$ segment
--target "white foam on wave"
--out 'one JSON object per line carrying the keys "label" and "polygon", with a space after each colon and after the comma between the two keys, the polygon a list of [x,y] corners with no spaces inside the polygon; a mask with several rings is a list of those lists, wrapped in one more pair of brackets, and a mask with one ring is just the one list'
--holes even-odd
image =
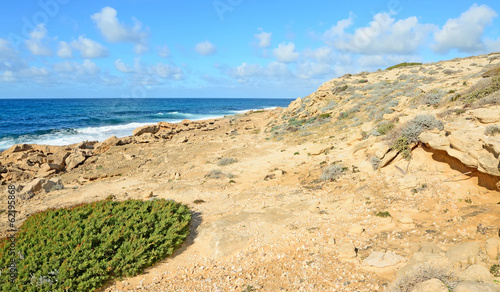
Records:
{"label": "white foam on wave", "polygon": [[[41,135],[35,137],[29,136],[22,136],[16,139],[4,139],[0,140],[0,149],[5,150],[16,144],[29,144],[52,145],[62,146],[79,143],[83,141],[97,141],[101,142],[112,136],[116,136],[119,138],[132,135],[132,131],[139,127],[147,125],[156,124],[157,120],[152,122],[142,123],[137,122],[126,124],[95,127],[89,127],[66,130],[61,130]],[[188,114],[183,113],[181,114],[188,119],[194,121],[223,118],[224,114],[218,115]],[[179,123],[184,119],[165,119],[165,121],[172,123]],[[239,111],[233,111],[227,115],[237,113],[244,113],[252,110],[243,110]],[[177,112],[172,112],[171,114],[180,114]],[[266,109],[275,109],[276,107],[271,108],[263,108]],[[262,110],[260,109],[252,109],[255,110]]]}

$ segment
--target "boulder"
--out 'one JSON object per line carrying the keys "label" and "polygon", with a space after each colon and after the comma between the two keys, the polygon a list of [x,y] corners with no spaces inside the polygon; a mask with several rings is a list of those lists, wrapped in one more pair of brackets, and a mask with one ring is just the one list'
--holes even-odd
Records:
{"label": "boulder", "polygon": [[489,152],[485,150],[483,150],[480,154],[478,158],[478,170],[484,173],[485,173],[496,176],[500,176],[500,160],[494,156],[494,155]]}
{"label": "boulder", "polygon": [[487,268],[481,265],[471,265],[458,276],[463,280],[468,281],[487,282],[491,282],[494,280],[494,276],[491,274]]}
{"label": "boulder", "polygon": [[495,123],[500,121],[500,111],[498,110],[486,108],[481,108],[479,109],[471,110],[468,112],[480,122],[484,124],[486,124]]}
{"label": "boulder", "polygon": [[374,252],[369,255],[363,262],[363,265],[372,266],[380,268],[388,267],[389,266],[394,266],[406,260],[402,257],[391,251],[386,251],[388,252]]}
{"label": "boulder", "polygon": [[343,260],[347,260],[354,259],[357,255],[355,246],[351,243],[343,243],[338,250],[338,254],[339,258]]}
{"label": "boulder", "polygon": [[108,138],[102,142],[96,145],[96,146],[93,151],[94,154],[97,155],[101,154],[107,151],[112,147],[120,144],[120,139],[119,139],[115,136],[113,136]]}
{"label": "boulder", "polygon": [[449,291],[447,286],[441,280],[434,278],[418,284],[410,291],[413,292],[447,292]]}
{"label": "boulder", "polygon": [[19,194],[19,198],[24,200],[28,200],[35,196],[35,194],[41,191],[49,192],[54,189],[63,189],[64,187],[60,179],[54,180],[50,180],[43,178],[38,178],[29,183],[25,186],[23,187],[21,192]]}
{"label": "boulder", "polygon": [[66,169],[69,170],[73,169],[77,167],[83,163],[87,159],[88,155],[86,152],[82,151],[75,151],[68,156],[65,161],[66,163]]}
{"label": "boulder", "polygon": [[16,152],[20,152],[24,151],[29,150],[33,147],[32,146],[28,144],[16,144],[18,145],[14,145],[8,149],[2,152],[1,155],[5,157]]}
{"label": "boulder", "polygon": [[444,269],[451,267],[451,261],[445,257],[438,254],[433,253],[421,252],[416,252],[410,259],[406,265],[397,271],[397,276],[402,277],[411,273],[417,268],[421,267]]}
{"label": "boulder", "polygon": [[424,132],[419,135],[419,139],[421,142],[434,149],[440,150],[444,150],[448,148],[450,145],[450,143],[447,137],[443,135],[429,132]]}
{"label": "boulder", "polygon": [[150,133],[145,133],[143,134],[135,137],[136,142],[141,143],[148,143],[154,141],[156,138],[154,134]]}
{"label": "boulder", "polygon": [[474,264],[476,261],[476,259],[480,252],[481,247],[478,242],[467,242],[452,247],[446,252],[446,256],[451,262],[456,263],[469,264],[467,263]]}
{"label": "boulder", "polygon": [[136,136],[140,136],[147,133],[155,135],[161,127],[157,125],[147,125],[142,127],[137,128],[133,131],[133,135]]}
{"label": "boulder", "polygon": [[485,249],[486,253],[490,259],[494,260],[498,259],[500,252],[500,238],[489,238],[486,242],[486,244]]}
{"label": "boulder", "polygon": [[493,283],[484,283],[472,282],[466,281],[468,282],[463,282],[458,284],[453,290],[453,292],[500,292],[500,286],[497,285]]}

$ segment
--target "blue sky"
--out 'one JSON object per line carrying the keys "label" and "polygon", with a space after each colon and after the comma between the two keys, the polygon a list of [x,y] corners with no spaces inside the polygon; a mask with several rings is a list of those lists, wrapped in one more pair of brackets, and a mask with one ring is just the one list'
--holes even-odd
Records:
{"label": "blue sky", "polygon": [[495,1],[470,2],[466,1],[393,0],[381,1],[307,1],[215,0],[203,1],[139,0],[89,1],[66,0],[10,1],[4,5],[0,22],[0,98],[26,97],[262,97],[294,98],[310,94],[324,82],[347,73],[376,70],[407,61],[430,62],[500,51],[500,5]]}

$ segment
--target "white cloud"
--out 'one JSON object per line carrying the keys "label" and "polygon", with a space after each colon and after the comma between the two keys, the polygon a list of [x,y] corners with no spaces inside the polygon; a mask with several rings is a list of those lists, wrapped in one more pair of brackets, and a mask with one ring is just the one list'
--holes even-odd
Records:
{"label": "white cloud", "polygon": [[297,77],[298,77],[302,79],[310,79],[315,77],[319,77],[333,74],[333,70],[332,66],[326,63],[308,62],[303,62],[298,64],[297,71]]}
{"label": "white cloud", "polygon": [[106,39],[108,41],[112,43],[126,42],[135,43],[134,51],[138,54],[145,52],[148,49],[147,42],[148,33],[143,30],[142,25],[137,19],[133,18],[134,23],[134,27],[128,27],[120,22],[117,17],[117,11],[111,7],[104,7],[101,11],[92,15],[91,19],[95,22],[101,33]]}
{"label": "white cloud", "polygon": [[497,17],[497,13],[489,7],[485,5],[479,5],[475,4],[457,18],[448,19],[442,29],[435,33],[434,38],[436,43],[433,47],[434,51],[445,54],[451,50],[456,49],[462,52],[471,53],[481,51],[485,49],[485,45],[482,40],[483,33],[486,26],[492,23],[493,18]]}
{"label": "white cloud", "polygon": [[25,41],[25,43],[28,49],[33,55],[40,56],[48,56],[52,55],[52,50],[42,43],[47,36],[47,29],[46,29],[44,24],[41,23],[36,26],[34,30],[30,33],[30,38]]}
{"label": "white cloud", "polygon": [[278,62],[286,63],[290,63],[296,61],[299,57],[299,53],[295,51],[295,44],[291,42],[287,44],[283,43],[279,44],[278,48],[274,49],[273,53],[276,58]]}
{"label": "white cloud", "polygon": [[152,66],[152,68],[156,74],[162,78],[169,78],[173,79],[178,80],[182,79],[184,76],[184,74],[181,68],[176,67],[169,65],[161,63],[155,64],[157,65]]}
{"label": "white cloud", "polygon": [[195,48],[196,52],[201,55],[203,56],[207,56],[215,54],[216,50],[216,46],[212,43],[209,41],[203,41],[205,42],[198,43]]}
{"label": "white cloud", "polygon": [[61,58],[71,58],[73,57],[72,50],[71,46],[67,42],[61,41],[59,43],[59,49],[58,47],[57,55]]}
{"label": "white cloud", "polygon": [[255,34],[255,38],[256,38],[258,42],[257,45],[260,48],[266,48],[270,46],[271,44],[272,33],[270,32],[262,32],[258,34]]}
{"label": "white cloud", "polygon": [[16,55],[16,51],[15,51],[7,40],[0,38],[0,59],[5,58],[5,59],[12,58]]}
{"label": "white cloud", "polygon": [[80,75],[84,76],[93,75],[98,75],[101,70],[97,65],[97,64],[89,60],[84,60],[81,64],[76,62],[71,62],[67,61],[59,63],[55,63],[53,66],[54,71],[58,73],[71,73],[67,75]]}
{"label": "white cloud", "polygon": [[327,47],[321,47],[315,50],[308,49],[304,50],[302,54],[303,54],[304,58],[309,59],[315,60],[319,62],[326,63],[330,63],[332,60],[333,51],[331,48]]}
{"label": "white cloud", "polygon": [[328,43],[332,43],[336,38],[344,35],[344,33],[345,29],[353,25],[354,23],[354,15],[351,13],[348,19],[346,19],[340,20],[323,34],[323,39]]}
{"label": "white cloud", "polygon": [[369,26],[356,29],[353,34],[346,33],[344,29],[352,24],[351,18],[331,29],[326,34],[325,41],[340,50],[352,53],[369,54],[411,54],[416,52],[425,42],[429,34],[435,27],[434,25],[419,24],[417,17],[411,17],[397,21],[387,13],[378,13],[373,18]]}
{"label": "white cloud", "polygon": [[77,50],[80,51],[81,56],[84,58],[92,59],[96,58],[100,58],[108,56],[108,49],[102,45],[90,39],[81,36],[76,40],[72,41],[71,46]]}
{"label": "white cloud", "polygon": [[239,66],[231,70],[230,75],[236,78],[245,79],[255,77],[260,77],[265,76],[263,77],[269,78],[267,77],[276,78],[285,76],[289,76],[292,74],[286,64],[278,62],[273,62],[266,65],[267,66],[262,66],[258,64],[251,64],[243,63]]}
{"label": "white cloud", "polygon": [[114,61],[114,65],[117,70],[124,73],[128,73],[132,72],[132,69],[124,63],[121,59],[118,59]]}
{"label": "white cloud", "polygon": [[170,51],[169,49],[166,45],[161,47],[158,50],[158,55],[163,58],[168,58],[170,55]]}

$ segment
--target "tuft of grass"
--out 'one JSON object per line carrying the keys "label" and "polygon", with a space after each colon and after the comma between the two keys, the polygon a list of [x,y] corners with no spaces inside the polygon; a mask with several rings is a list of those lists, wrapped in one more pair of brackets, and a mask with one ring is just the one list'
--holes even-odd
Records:
{"label": "tuft of grass", "polygon": [[205,203],[205,201],[201,199],[197,199],[192,202],[195,204],[200,204]]}
{"label": "tuft of grass", "polygon": [[[116,278],[131,277],[140,273],[146,268],[172,254],[188,236],[191,217],[190,211],[185,205],[169,200],[144,201],[140,200],[116,201],[105,200],[87,204],[83,204],[68,208],[47,210],[29,216],[17,232],[15,243],[6,238],[0,239],[0,291],[96,291],[107,281]],[[11,282],[9,268],[12,261],[17,261],[17,278]],[[16,253],[10,253],[11,244],[15,244]]]}
{"label": "tuft of grass", "polygon": [[500,67],[496,67],[498,68],[494,68],[489,70],[484,73],[483,73],[482,77],[484,78],[491,77],[500,76]]}
{"label": "tuft of grass", "polygon": [[422,65],[422,63],[411,63],[403,62],[405,63],[401,63],[387,68],[386,70],[390,70],[398,68],[406,67],[411,66],[415,66]]}
{"label": "tuft of grass", "polygon": [[390,131],[395,127],[395,124],[391,122],[387,123],[385,123],[377,127],[376,131],[382,135],[384,135],[388,133]]}
{"label": "tuft of grass", "polygon": [[323,114],[322,114],[318,117],[321,119],[326,119],[331,117],[330,113],[325,113]]}
{"label": "tuft of grass", "polygon": [[485,130],[485,135],[490,136],[495,136],[499,134],[500,134],[500,126],[498,125],[489,125]]}
{"label": "tuft of grass", "polygon": [[383,218],[391,217],[390,213],[387,211],[380,211],[376,213],[375,212],[375,216]]}
{"label": "tuft of grass", "polygon": [[237,162],[239,161],[233,158],[227,157],[228,158],[223,158],[218,161],[217,164],[219,166],[226,166]]}

